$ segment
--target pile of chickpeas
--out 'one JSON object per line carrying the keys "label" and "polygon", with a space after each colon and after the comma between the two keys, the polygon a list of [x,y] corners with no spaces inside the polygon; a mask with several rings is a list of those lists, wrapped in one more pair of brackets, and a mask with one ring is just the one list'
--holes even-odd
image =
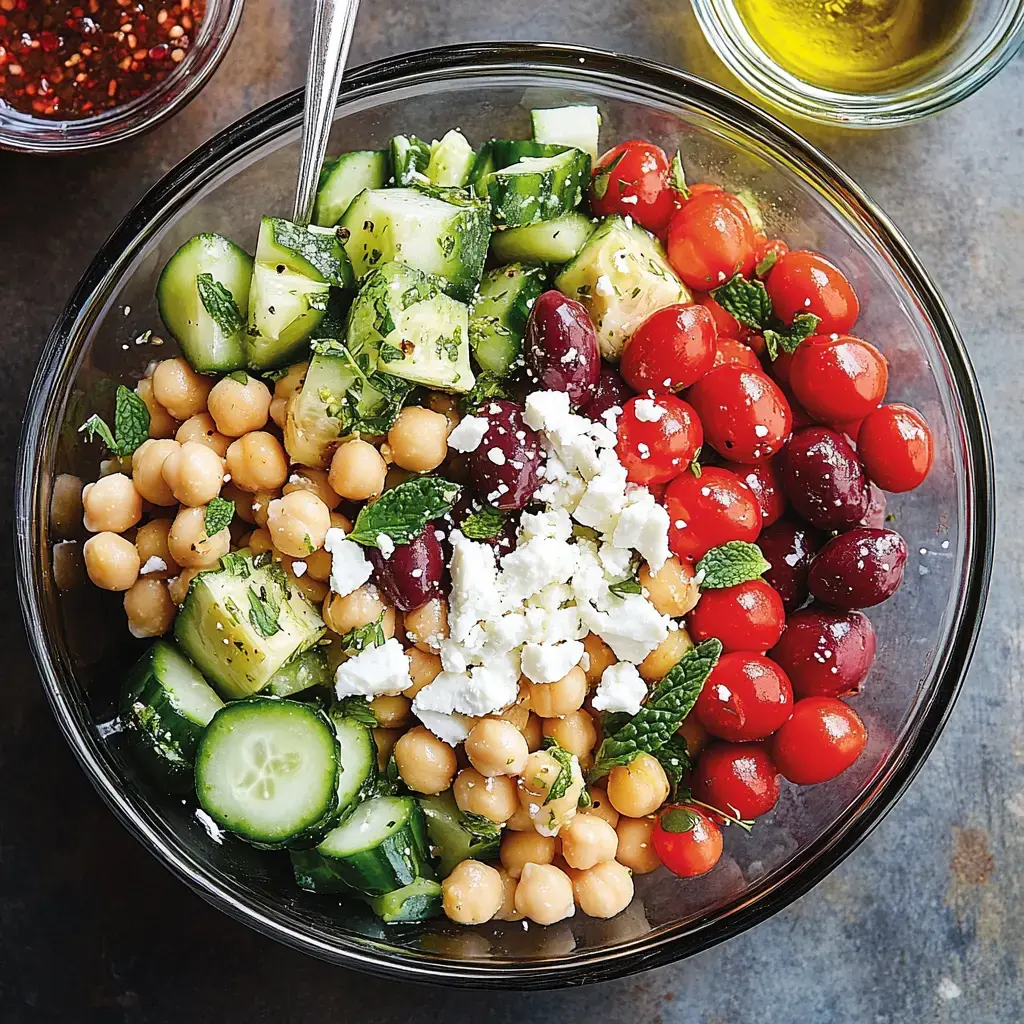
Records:
{"label": "pile of chickpeas", "polygon": [[[588,788],[582,780],[602,739],[598,714],[590,708],[589,694],[616,657],[594,633],[585,638],[585,658],[559,681],[541,685],[522,678],[519,702],[500,713],[477,720],[464,744],[452,749],[414,719],[411,699],[443,670],[437,648],[447,633],[447,603],[438,597],[406,613],[389,606],[372,582],[343,597],[328,590],[332,556],[322,547],[329,527],[351,530],[351,519],[339,507],[372,500],[411,475],[439,469],[454,480],[465,478],[464,460],[447,449],[447,436],[459,419],[452,396],[431,393],[425,406],[404,408],[386,436],[342,441],[323,468],[291,465],[282,438],[289,403],[301,388],[308,364],[297,364],[270,389],[260,378],[229,376],[216,381],[195,372],[183,358],[158,362],[136,389],[150,411],[150,437],[129,459],[105,462],[100,478],[82,488],[76,477],[57,478],[51,507],[66,521],[78,514],[90,536],[82,548],[86,570],[95,586],[122,593],[130,631],[137,637],[158,637],[169,631],[192,578],[234,548],[274,554],[293,585],[322,610],[331,668],[345,659],[339,638],[354,629],[380,620],[385,637],[400,636],[409,658],[412,685],[401,695],[376,697],[371,704],[379,726],[373,730],[382,770],[393,753],[401,779],[413,793],[438,794],[451,790],[458,807],[502,825],[499,866],[466,859],[443,882],[443,906],[449,919],[466,924],[527,919],[546,926],[570,916],[577,906],[590,917],[611,918],[633,900],[633,875],[652,872],[660,863],[651,841],[656,812],[669,797],[669,782],[659,761],[645,753]],[[672,557],[657,574],[643,566],[640,579],[657,611],[677,619],[695,607],[699,591],[690,568]],[[680,626],[637,667],[645,681],[657,681],[693,644]],[[548,738],[577,757],[580,765],[564,795],[549,800],[549,791],[562,766],[543,746]],[[235,520],[211,537],[205,532],[206,507],[216,496],[234,501]],[[706,737],[694,720],[683,727],[690,751],[696,754]]]}

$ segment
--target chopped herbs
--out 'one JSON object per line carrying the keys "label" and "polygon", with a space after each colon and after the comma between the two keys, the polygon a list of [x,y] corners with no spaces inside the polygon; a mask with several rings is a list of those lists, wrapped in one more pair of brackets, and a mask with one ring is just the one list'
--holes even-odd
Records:
{"label": "chopped herbs", "polygon": [[212,537],[230,525],[235,513],[235,506],[234,501],[215,496],[207,505],[204,518],[204,525],[207,537]]}
{"label": "chopped herbs", "polygon": [[675,191],[684,199],[690,199],[690,192],[686,182],[684,170],[681,157],[681,152],[677,150],[671,162],[669,173],[669,186]]}
{"label": "chopped herbs", "polygon": [[460,827],[476,840],[485,841],[494,841],[500,837],[502,826],[481,814],[462,810],[459,820]]}
{"label": "chopped herbs", "polygon": [[472,514],[465,519],[459,528],[465,537],[474,540],[485,540],[496,536],[501,533],[505,525],[506,517],[505,513],[489,505],[484,505],[480,510]]}
{"label": "chopped herbs", "polygon": [[197,291],[202,305],[221,333],[226,337],[231,337],[241,331],[245,324],[243,316],[231,292],[223,285],[214,279],[210,273],[199,273],[196,278]]}
{"label": "chopped herbs", "polygon": [[348,539],[365,546],[379,547],[378,539],[382,534],[398,545],[407,544],[422,532],[427,523],[444,515],[452,508],[461,491],[460,485],[436,476],[422,476],[404,482],[385,492],[373,503],[364,507],[359,513]]}
{"label": "chopped herbs", "polygon": [[332,715],[338,715],[349,718],[372,728],[378,727],[378,721],[369,700],[361,696],[350,696],[338,700],[333,706],[331,710]]}
{"label": "chopped herbs", "polygon": [[120,457],[128,457],[149,438],[150,415],[148,408],[142,398],[135,392],[120,384],[117,389],[115,400],[115,427],[113,433],[99,414],[93,414],[79,429],[92,441],[97,435],[113,454]]}
{"label": "chopped herbs", "polygon": [[247,591],[250,608],[249,619],[254,629],[264,638],[268,638],[280,632],[281,627],[279,623],[280,605],[278,601],[266,588],[261,586],[258,594],[251,586]]}
{"label": "chopped herbs", "polygon": [[760,549],[756,544],[743,541],[731,541],[709,550],[697,564],[697,576],[703,589],[721,589],[734,586],[761,577],[771,566],[764,558]]}
{"label": "chopped herbs", "polygon": [[781,350],[792,354],[803,340],[814,335],[821,319],[812,313],[800,313],[795,316],[792,324],[786,325],[774,315],[771,300],[764,285],[760,280],[750,281],[738,274],[720,288],[712,289],[711,295],[721,306],[741,323],[764,336],[769,357],[774,360]]}
{"label": "chopped herbs", "polygon": [[566,795],[573,782],[575,755],[562,747],[551,737],[545,737],[545,747],[547,751],[559,764],[559,771],[549,787],[543,803],[545,805]]}
{"label": "chopped herbs", "polygon": [[340,637],[339,643],[343,651],[349,655],[353,655],[373,646],[381,646],[387,641],[383,628],[383,620],[386,613],[386,608],[376,620],[359,627],[354,628]]}
{"label": "chopped herbs", "polygon": [[487,371],[483,371],[476,376],[476,380],[473,388],[461,397],[460,403],[463,413],[473,413],[485,402],[496,399],[506,399],[510,397],[506,381],[500,375]]}

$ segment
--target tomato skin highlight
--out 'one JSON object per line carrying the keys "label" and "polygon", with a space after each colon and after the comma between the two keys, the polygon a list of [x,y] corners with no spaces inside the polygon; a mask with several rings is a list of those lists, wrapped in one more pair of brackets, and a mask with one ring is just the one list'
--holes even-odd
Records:
{"label": "tomato skin highlight", "polygon": [[620,143],[600,157],[595,166],[589,194],[592,211],[599,216],[617,215],[630,217],[644,228],[657,234],[664,231],[676,208],[675,193],[668,185],[669,162],[663,150],[647,141],[635,139]]}
{"label": "tomato skin highlight", "polygon": [[787,503],[779,466],[779,458],[768,462],[745,464],[727,462],[723,467],[734,473],[750,487],[758,501],[762,514],[762,528],[765,529],[774,524],[785,512]]}
{"label": "tomato skin highlight", "polygon": [[738,273],[748,277],[753,271],[755,260],[755,235],[747,209],[737,197],[723,191],[696,194],[673,216],[668,230],[667,251],[670,262],[683,281],[692,289],[708,291],[725,283]]}
{"label": "tomato skin highlight", "polygon": [[710,313],[702,306],[691,304],[677,304],[658,310],[640,324],[627,343],[621,359],[620,371],[625,382],[636,391],[662,393],[679,391],[692,385],[711,369],[715,360],[717,331]]}
{"label": "tomato skin highlight", "polygon": [[761,364],[756,354],[750,346],[734,338],[719,336],[716,343],[716,350],[712,368],[729,364],[737,365],[756,370],[761,370]]}
{"label": "tomato skin highlight", "polygon": [[681,474],[666,489],[665,502],[670,518],[669,542],[673,553],[682,560],[697,561],[712,548],[733,540],[755,541],[761,529],[762,513],[756,498],[748,485],[731,472],[715,467],[703,468],[700,478],[689,472]]}
{"label": "tomato skin highlight", "polygon": [[734,744],[716,740],[703,751],[693,772],[692,792],[696,798],[742,820],[753,819],[771,811],[777,803],[780,793],[780,775],[763,745],[758,743]]}
{"label": "tomato skin highlight", "polygon": [[856,761],[867,742],[867,731],[860,717],[845,702],[833,697],[807,697],[796,702],[792,716],[778,731],[769,745],[770,755],[782,775],[797,785],[811,785],[828,781],[838,776]]}
{"label": "tomato skin highlight", "polygon": [[705,590],[687,620],[687,630],[696,642],[714,637],[720,640],[726,653],[741,651],[764,654],[778,643],[785,627],[785,611],[780,594],[764,581],[757,579],[726,588]]}
{"label": "tomato skin highlight", "polygon": [[913,407],[898,403],[881,407],[868,415],[860,426],[856,439],[858,453],[872,481],[884,490],[894,493],[902,493],[918,487],[927,477],[934,461],[934,443],[932,433],[924,417]]}
{"label": "tomato skin highlight", "polygon": [[878,407],[884,398],[888,383],[888,364],[880,351],[869,343],[848,335],[819,335],[804,340],[796,349],[789,368],[789,383],[796,398],[810,415],[820,422],[835,426],[861,420]]}
{"label": "tomato skin highlight", "polygon": [[[616,453],[627,471],[627,477],[631,482],[642,484],[667,482],[687,470],[704,441],[700,420],[691,406],[671,393],[651,397],[637,396],[626,403],[618,420]],[[638,402],[650,402],[664,411],[660,418],[653,421],[639,418],[637,408]]]}
{"label": "tomato skin highlight", "polygon": [[798,313],[812,313],[820,318],[819,333],[824,335],[849,333],[859,316],[860,308],[855,291],[838,267],[819,254],[805,250],[796,250],[781,255],[764,281],[775,313],[785,324],[790,324]]}
{"label": "tomato skin highlight", "polygon": [[[697,877],[710,871],[720,859],[723,847],[723,840],[720,828],[707,811],[695,805],[679,805],[663,809],[652,833],[652,840],[656,852],[664,865],[677,876],[687,878]],[[666,816],[677,810],[688,812],[692,817],[692,828],[687,831],[675,832],[666,830],[661,823]]]}
{"label": "tomato skin highlight", "polygon": [[708,678],[695,705],[694,712],[709,733],[721,739],[736,743],[763,740],[777,731],[793,712],[793,693],[791,683],[782,668],[765,656],[744,652],[733,652],[722,656]]}

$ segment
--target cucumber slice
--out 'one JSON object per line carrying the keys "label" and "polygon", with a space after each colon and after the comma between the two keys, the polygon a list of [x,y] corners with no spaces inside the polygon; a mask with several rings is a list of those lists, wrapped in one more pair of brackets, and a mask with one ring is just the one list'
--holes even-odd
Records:
{"label": "cucumber slice", "polygon": [[493,233],[491,240],[491,251],[495,258],[503,262],[526,261],[553,263],[565,263],[577,255],[594,229],[594,222],[582,214],[574,211],[562,217],[519,228],[511,228]]}
{"label": "cucumber slice", "polygon": [[385,895],[420,878],[433,879],[434,873],[430,864],[423,813],[413,797],[375,797],[361,803],[343,824],[333,829],[317,847],[317,851],[331,862],[338,876],[353,888],[369,896]]}
{"label": "cucumber slice", "polygon": [[247,364],[253,370],[273,369],[293,361],[304,352],[307,340],[320,322],[328,308],[330,285],[287,270],[277,270],[281,264],[273,266],[256,262],[253,268],[250,296],[249,330],[246,338]]}
{"label": "cucumber slice", "polygon": [[366,188],[377,189],[386,185],[391,175],[391,159],[388,151],[353,151],[326,162],[322,170],[313,212],[313,223],[319,226],[332,227],[338,223],[357,194]]}
{"label": "cucumber slice", "polygon": [[522,157],[516,164],[492,172],[483,182],[491,204],[491,214],[495,225],[503,227],[517,227],[562,217],[582,201],[584,189],[590,180],[590,157],[578,150],[568,149],[554,156]]}
{"label": "cucumber slice", "polygon": [[313,226],[304,227],[280,218],[262,217],[256,252],[256,262],[272,268],[279,274],[288,271],[313,281],[328,284],[343,289],[352,289],[355,283],[351,264],[336,229]]}
{"label": "cucumber slice", "polygon": [[466,184],[473,190],[475,194],[482,198],[486,197],[486,188],[482,184],[485,178],[496,169],[492,140],[484,144],[477,152]]}
{"label": "cucumber slice", "polygon": [[487,828],[487,834],[472,832],[468,825],[468,820],[456,804],[451,790],[438,795],[422,796],[418,798],[425,818],[428,837],[439,859],[438,872],[442,878],[447,877],[455,866],[463,860],[472,859],[485,861],[497,859],[499,854],[500,826],[495,825],[493,830]]}
{"label": "cucumber slice", "polygon": [[394,183],[398,186],[406,186],[418,180],[426,180],[425,173],[430,160],[430,146],[415,136],[400,135],[393,138],[391,144],[391,160],[393,169]]}
{"label": "cucumber slice", "polygon": [[157,640],[131,669],[126,677],[121,696],[120,717],[136,754],[149,772],[171,792],[188,792],[192,787],[192,768],[198,743],[207,725],[223,704],[198,671],[173,644],[165,640]]}
{"label": "cucumber slice", "polygon": [[522,342],[530,310],[534,302],[544,289],[547,274],[540,268],[514,264],[496,269],[485,274],[480,286],[478,299],[473,307],[470,325],[470,343],[474,358],[482,369],[504,376],[522,362]]}
{"label": "cucumber slice", "polygon": [[314,849],[289,850],[295,881],[301,889],[319,894],[336,895],[353,894],[353,889],[338,877],[330,861],[324,858]]}
{"label": "cucumber slice", "polygon": [[265,693],[282,698],[305,692],[313,687],[330,685],[331,676],[325,651],[320,647],[311,647],[286,662],[270,679],[264,688]]}
{"label": "cucumber slice", "polygon": [[475,161],[474,151],[462,133],[456,130],[451,130],[445,134],[441,140],[433,143],[430,148],[430,159],[425,172],[428,179],[433,185],[445,187],[456,187],[465,185],[468,180]]}
{"label": "cucumber slice", "polygon": [[368,726],[333,710],[328,714],[334,727],[340,750],[341,771],[338,782],[338,815],[343,818],[354,809],[359,802],[372,796],[376,784],[377,768],[377,750],[371,730]]}
{"label": "cucumber slice", "polygon": [[179,248],[166,264],[157,283],[156,294],[160,315],[188,362],[196,371],[206,373],[226,373],[246,366],[245,333],[253,261],[250,255],[228,239],[216,234],[202,234],[194,237]]}
{"label": "cucumber slice", "polygon": [[374,913],[387,924],[416,922],[425,920],[438,916],[442,913],[442,886],[432,879],[418,878],[408,885],[385,895],[372,898],[367,901]]}
{"label": "cucumber slice", "polygon": [[506,168],[518,162],[524,158],[540,158],[553,157],[565,152],[569,147],[565,145],[553,145],[533,140],[492,139],[491,147],[496,169]]}
{"label": "cucumber slice", "polygon": [[601,117],[597,107],[592,105],[576,105],[557,108],[537,109],[530,111],[534,138],[537,142],[562,145],[578,149],[590,156],[592,163],[597,159]]}
{"label": "cucumber slice", "polygon": [[215,821],[250,843],[270,850],[294,843],[316,843],[336,816],[339,751],[333,730],[325,715],[308,705],[269,697],[254,697],[226,705],[215,714],[201,740],[196,755],[196,792],[200,805]]}

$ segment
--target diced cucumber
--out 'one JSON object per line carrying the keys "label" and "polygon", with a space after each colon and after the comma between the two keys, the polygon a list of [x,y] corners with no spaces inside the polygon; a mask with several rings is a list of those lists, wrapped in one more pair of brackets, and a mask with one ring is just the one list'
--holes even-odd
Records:
{"label": "diced cucumber", "polygon": [[391,159],[388,151],[351,151],[325,163],[321,173],[313,213],[313,223],[320,226],[333,227],[338,223],[357,194],[367,188],[383,188],[391,176]]}
{"label": "diced cucumber", "polygon": [[565,152],[569,147],[565,145],[552,145],[533,140],[507,139],[493,139],[490,144],[496,170],[506,168],[518,162],[524,158],[541,158],[552,157]]}
{"label": "diced cucumber", "polygon": [[416,922],[439,916],[442,912],[442,886],[432,879],[418,878],[408,885],[385,895],[371,898],[367,901],[375,914],[387,924]]}
{"label": "diced cucumber", "polygon": [[325,651],[319,647],[310,647],[285,663],[270,679],[264,689],[266,693],[279,697],[287,697],[304,692],[313,687],[330,685],[331,678]]}
{"label": "diced cucumber", "polygon": [[355,283],[350,261],[336,229],[314,226],[304,227],[280,218],[262,217],[256,252],[256,262],[272,268],[279,274],[289,271],[311,280],[344,289],[352,289]]}
{"label": "diced cucumber", "polygon": [[417,180],[426,180],[425,173],[430,160],[430,146],[415,136],[400,135],[393,138],[391,144],[391,159],[395,186],[406,186]]}
{"label": "diced cucumber", "polygon": [[245,550],[225,556],[216,570],[202,572],[192,580],[186,599],[175,621],[175,637],[179,645],[224,699],[243,698],[264,688],[283,665],[319,640],[325,629],[323,621],[301,592],[288,586],[286,577],[280,566],[260,555],[255,561]]}
{"label": "diced cucumber", "polygon": [[440,794],[418,797],[426,820],[427,833],[435,854],[439,858],[438,871],[442,878],[446,877],[459,862],[466,859],[487,860],[498,859],[501,828],[497,825],[485,835],[472,833],[466,818],[456,803],[450,790]]}
{"label": "diced cucumber", "polygon": [[430,182],[436,186],[451,187],[466,185],[475,160],[475,152],[459,130],[451,130],[445,134],[441,140],[433,142],[430,148],[430,159],[425,172]]}
{"label": "diced cucumber", "polygon": [[215,234],[202,234],[194,237],[179,248],[166,264],[157,283],[156,294],[160,315],[190,365],[200,373],[226,373],[246,366],[245,333],[253,259],[247,252],[226,238]]}
{"label": "diced cucumber", "polygon": [[323,713],[305,704],[271,697],[253,697],[228,704],[215,714],[198,746],[195,769],[197,798],[202,808],[218,823],[254,845],[271,849],[318,842],[334,818],[337,802],[338,747],[332,727]]}
{"label": "diced cucumber", "polygon": [[295,881],[301,889],[319,894],[336,895],[353,894],[352,888],[339,878],[334,870],[332,862],[323,857],[314,849],[289,850]]}
{"label": "diced cucumber", "polygon": [[486,190],[482,184],[483,180],[496,169],[495,159],[493,153],[493,141],[488,141],[476,153],[467,184],[475,193],[482,198],[486,196]]}
{"label": "diced cucumber", "polygon": [[587,153],[594,163],[597,158],[601,117],[597,107],[592,105],[575,105],[566,107],[531,110],[531,118],[534,138],[537,142],[569,146]]}
{"label": "diced cucumber", "polygon": [[471,299],[482,273],[490,234],[490,220],[486,201],[468,197],[463,189],[394,188],[363,191],[353,202],[340,223],[351,232],[345,244],[357,277],[361,278],[378,264],[398,262],[439,278],[445,291],[462,302]]}
{"label": "diced cucumber", "polygon": [[165,640],[157,640],[131,669],[126,677],[121,696],[120,717],[136,753],[148,771],[171,792],[188,792],[192,787],[192,770],[197,746],[205,728],[223,703],[206,682],[201,674],[173,644]]}
{"label": "diced cucumber", "polygon": [[246,337],[248,367],[257,370],[269,369],[288,364],[304,351],[306,342],[328,309],[330,285],[287,270],[278,270],[278,266],[256,263],[253,268],[250,301],[249,330]]}
{"label": "diced cucumber", "polygon": [[365,354],[386,373],[413,382],[463,393],[473,388],[474,378],[469,362],[468,307],[446,295],[424,273],[398,263],[387,263],[368,274],[351,308],[347,332],[347,348],[355,355]]}
{"label": "diced cucumber", "polygon": [[602,356],[609,361],[618,361],[628,339],[639,324],[655,311],[672,304],[692,302],[692,295],[669,264],[659,243],[638,225],[628,224],[622,217],[614,216],[605,219],[590,236],[576,258],[561,271],[555,282],[557,288],[586,307],[594,323]]}
{"label": "diced cucumber", "polygon": [[495,258],[503,262],[518,261],[528,261],[550,263],[565,263],[577,255],[594,229],[594,222],[579,212],[573,211],[560,218],[518,228],[512,228],[495,232],[491,239],[491,251]]}
{"label": "diced cucumber", "polygon": [[353,888],[369,896],[383,895],[410,884],[418,878],[432,879],[434,875],[429,858],[423,814],[414,797],[374,797],[360,804],[343,824],[333,829],[317,847],[317,851],[331,862],[338,876]]}
{"label": "diced cucumber", "polygon": [[537,157],[522,157],[516,164],[494,171],[482,181],[491,203],[491,214],[495,225],[501,227],[517,227],[562,217],[582,201],[584,190],[590,180],[590,158],[579,150],[567,149],[555,156]]}
{"label": "diced cucumber", "polygon": [[371,729],[366,725],[333,709],[328,714],[334,727],[340,750],[341,771],[338,782],[338,816],[343,818],[354,809],[359,802],[372,796],[374,791],[377,773],[377,750]]}
{"label": "diced cucumber", "polygon": [[473,355],[481,369],[504,375],[522,363],[522,341],[532,304],[545,288],[546,275],[542,268],[513,264],[489,271],[482,280],[470,323],[470,342]]}

